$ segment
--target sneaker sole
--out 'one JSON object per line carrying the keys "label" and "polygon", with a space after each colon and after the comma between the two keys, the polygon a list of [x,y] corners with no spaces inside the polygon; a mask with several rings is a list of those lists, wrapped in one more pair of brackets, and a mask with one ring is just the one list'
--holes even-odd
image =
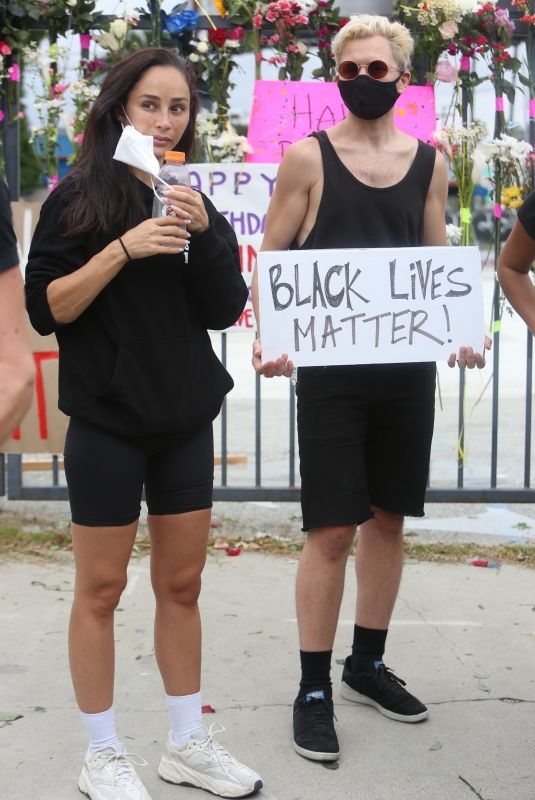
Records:
{"label": "sneaker sole", "polygon": [[168,770],[166,769],[167,765],[160,763],[158,769],[158,773],[161,778],[167,782],[179,785],[189,786],[195,788],[200,788],[210,792],[215,795],[222,797],[233,798],[245,798],[253,795],[261,789],[263,785],[262,780],[256,781],[252,789],[237,788],[234,790],[220,790],[214,782],[207,779],[200,779],[198,773],[183,766],[181,768],[182,775],[176,775],[177,770],[174,765]]}
{"label": "sneaker sole", "polygon": [[294,741],[293,744],[295,751],[300,755],[305,758],[316,761],[337,761],[339,758],[340,752],[333,753],[314,751],[308,750],[300,746]]}
{"label": "sneaker sole", "polygon": [[340,691],[341,697],[352,702],[369,705],[375,708],[386,717],[398,721],[408,723],[415,723],[425,720],[429,715],[428,709],[416,715],[405,715],[394,712],[387,709],[371,698],[354,690],[347,683],[342,682]]}

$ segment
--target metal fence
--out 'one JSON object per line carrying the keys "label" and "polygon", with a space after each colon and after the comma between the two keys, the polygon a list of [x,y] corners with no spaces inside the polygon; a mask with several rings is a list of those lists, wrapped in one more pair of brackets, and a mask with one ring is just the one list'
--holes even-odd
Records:
{"label": "metal fence", "polygon": [[[506,321],[504,347],[501,342],[504,329],[495,329],[492,355],[485,370],[480,372],[461,370],[449,376],[449,396],[444,399],[444,388],[439,381],[437,397],[437,415],[427,498],[427,502],[513,502],[522,503],[535,501],[535,489],[531,487],[533,338],[520,321],[511,317],[511,322]],[[275,400],[264,396],[269,388],[268,382],[254,374],[247,362],[247,378],[251,383],[251,396],[234,401],[232,392],[225,402],[214,428],[217,459],[214,499],[229,501],[298,501],[300,493],[296,432],[296,402],[293,384]],[[28,481],[22,455],[1,456],[0,493],[12,500],[67,500],[68,496],[60,457],[54,455],[44,470],[32,474],[33,480]],[[220,359],[228,367],[230,351],[240,334],[220,336]],[[477,376],[479,381],[471,400],[467,384]],[[500,360],[504,361],[509,371],[504,375],[500,375]],[[516,361],[515,372],[511,373],[512,353]],[[510,326],[516,330],[511,336]],[[239,354],[239,362],[245,359]]]}

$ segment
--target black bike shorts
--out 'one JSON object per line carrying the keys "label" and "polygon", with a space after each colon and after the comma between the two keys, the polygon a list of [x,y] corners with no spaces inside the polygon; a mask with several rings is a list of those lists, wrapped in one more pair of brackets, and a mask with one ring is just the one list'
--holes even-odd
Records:
{"label": "black bike shorts", "polygon": [[296,388],[303,530],[321,527],[359,524],[373,517],[372,507],[405,516],[423,516],[434,420],[436,364],[418,363],[299,368]]}
{"label": "black bike shorts", "polygon": [[65,443],[64,462],[73,522],[85,526],[100,527],[128,525],[139,518],[143,486],[149,514],[156,515],[178,514],[212,507],[214,454],[212,424],[191,436],[144,437],[134,439],[120,437],[71,417]]}

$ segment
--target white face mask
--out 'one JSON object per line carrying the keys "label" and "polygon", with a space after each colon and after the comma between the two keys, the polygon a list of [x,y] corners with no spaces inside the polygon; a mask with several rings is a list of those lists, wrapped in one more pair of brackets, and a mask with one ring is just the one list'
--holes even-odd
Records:
{"label": "white face mask", "polygon": [[123,130],[120,138],[117,144],[113,158],[130,166],[141,170],[156,178],[166,185],[165,181],[161,181],[158,175],[160,169],[160,165],[154,153],[153,136],[143,134],[134,127],[125,111],[123,106],[123,111],[129,123],[128,127],[123,125]]}

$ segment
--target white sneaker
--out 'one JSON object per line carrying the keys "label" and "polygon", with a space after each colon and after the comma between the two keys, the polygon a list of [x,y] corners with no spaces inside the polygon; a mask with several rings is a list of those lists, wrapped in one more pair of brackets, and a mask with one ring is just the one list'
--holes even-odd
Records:
{"label": "white sneaker", "polygon": [[218,743],[214,739],[214,734],[226,730],[218,723],[213,723],[202,739],[192,737],[182,748],[177,748],[169,734],[166,750],[163,755],[158,770],[160,777],[172,783],[193,786],[207,790],[218,796],[230,798],[242,798],[253,794],[263,787],[262,780],[256,773],[238,761]]}
{"label": "white sneaker", "polygon": [[79,790],[93,800],[151,800],[150,796],[137,774],[133,765],[144,766],[148,763],[140,757],[126,752],[117,751],[113,748],[109,747],[87,754],[79,780]]}

